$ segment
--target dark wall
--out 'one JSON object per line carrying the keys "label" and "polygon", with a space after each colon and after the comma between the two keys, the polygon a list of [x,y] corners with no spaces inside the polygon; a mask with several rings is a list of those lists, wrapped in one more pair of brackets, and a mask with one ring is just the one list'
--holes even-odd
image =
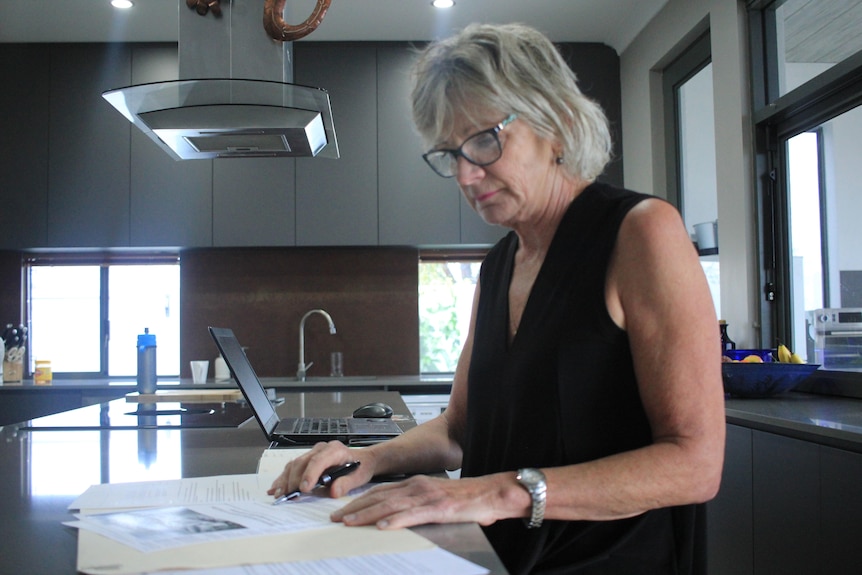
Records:
{"label": "dark wall", "polygon": [[624,182],[622,152],[623,147],[622,134],[620,63],[619,57],[613,49],[606,45],[597,43],[565,43],[557,45],[561,53],[577,76],[579,87],[584,94],[596,101],[601,105],[609,121],[613,143],[613,159],[599,179],[607,183],[622,187]]}
{"label": "dark wall", "polygon": [[345,375],[399,375],[419,373],[418,254],[415,248],[242,248],[186,250],[181,253],[181,376],[189,377],[189,360],[214,359],[218,352],[207,331],[208,326],[232,328],[243,346],[260,377],[294,375],[297,369],[299,328],[301,317],[311,309],[322,308],[331,315],[337,329],[337,335],[330,335],[325,318],[316,314],[306,321],[305,362],[315,361],[308,373],[309,377],[329,375],[329,354],[333,351],[343,351]]}
{"label": "dark wall", "polygon": [[11,323],[17,326],[21,323],[22,318],[21,305],[21,291],[22,257],[20,252],[5,250],[0,250],[0,324],[5,325]]}

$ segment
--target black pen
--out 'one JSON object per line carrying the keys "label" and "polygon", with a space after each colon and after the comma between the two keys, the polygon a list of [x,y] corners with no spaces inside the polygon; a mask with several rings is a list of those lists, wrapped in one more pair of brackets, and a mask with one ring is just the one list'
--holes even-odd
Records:
{"label": "black pen", "polygon": [[[328,468],[322,474],[314,488],[328,487],[335,479],[351,473],[359,467],[360,462],[354,461],[341,465]],[[281,496],[274,501],[272,505],[277,505],[298,497],[302,494],[300,490],[296,490],[287,494]]]}

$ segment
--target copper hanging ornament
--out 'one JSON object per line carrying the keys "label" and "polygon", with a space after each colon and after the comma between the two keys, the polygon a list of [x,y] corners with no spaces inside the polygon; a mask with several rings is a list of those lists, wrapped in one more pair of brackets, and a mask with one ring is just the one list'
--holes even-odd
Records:
{"label": "copper hanging ornament", "polygon": [[263,19],[264,27],[270,37],[277,41],[290,41],[297,40],[306,36],[315,30],[321,23],[332,0],[318,0],[314,9],[309,17],[302,23],[298,25],[289,25],[282,19],[286,0],[266,0]]}

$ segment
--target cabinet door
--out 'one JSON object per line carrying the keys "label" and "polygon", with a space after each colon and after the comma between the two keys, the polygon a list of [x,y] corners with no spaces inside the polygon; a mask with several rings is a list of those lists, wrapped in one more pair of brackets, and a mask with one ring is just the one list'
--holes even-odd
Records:
{"label": "cabinet door", "polygon": [[214,174],[213,179],[213,241],[215,246],[291,246],[295,244],[295,160],[291,158],[246,158],[239,160],[226,159],[213,161]]}
{"label": "cabinet door", "polygon": [[0,210],[0,249],[17,249],[47,245],[48,165],[49,101],[49,50],[47,46],[0,43],[0,76],[6,81],[0,93],[0,113],[3,128],[0,132],[0,189],[2,193],[2,206]]}
{"label": "cabinet door", "polygon": [[294,83],[327,89],[330,97],[333,119],[340,155],[340,159],[318,158],[296,158],[296,243],[301,246],[350,245],[376,245],[378,241],[377,220],[377,181],[378,159],[375,143],[377,139],[377,88],[376,51],[375,47],[338,43],[294,43]]}
{"label": "cabinet door", "polygon": [[56,44],[51,46],[49,163],[48,244],[53,247],[83,247],[128,246],[130,239],[129,197],[131,124],[101,97],[102,91],[128,85],[131,79],[130,48],[124,45],[113,45],[109,51],[102,45],[80,44]]}
{"label": "cabinet door", "polygon": [[390,245],[413,245],[460,244],[460,219],[461,197],[455,180],[438,177],[422,160],[423,144],[413,125],[410,104],[409,69],[414,57],[411,49],[406,47],[381,47],[378,52],[378,102],[380,114],[378,144],[380,163],[380,243]]}
{"label": "cabinet door", "polygon": [[[212,196],[213,160],[175,161],[137,128],[133,128],[131,140],[131,175],[130,182],[131,246],[211,246],[213,239],[213,213]],[[172,44],[133,45],[132,84],[138,84],[178,79],[178,60],[176,47]]]}
{"label": "cabinet door", "polygon": [[862,454],[855,453],[827,447],[821,447],[821,542],[822,546],[821,573],[862,573],[862,512]]}
{"label": "cabinet door", "polygon": [[720,490],[716,497],[706,505],[707,521],[707,550],[708,574],[713,575],[749,575],[753,574],[752,473],[752,431],[746,428],[728,424],[727,429],[725,459]]}
{"label": "cabinet door", "polygon": [[753,431],[754,472],[753,476],[754,532],[754,570],[755,574],[804,573],[818,573],[820,568],[820,518],[819,514],[820,498],[819,445],[760,431]]}

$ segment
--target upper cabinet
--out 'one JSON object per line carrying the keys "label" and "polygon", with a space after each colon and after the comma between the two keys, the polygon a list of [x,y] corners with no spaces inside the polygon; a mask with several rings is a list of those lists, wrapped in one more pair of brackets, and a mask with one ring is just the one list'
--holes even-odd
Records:
{"label": "upper cabinet", "polygon": [[502,234],[504,229],[486,224],[463,199],[454,179],[441,178],[426,165],[421,156],[425,151],[422,140],[413,126],[410,95],[410,67],[416,56],[414,49],[403,46],[379,47],[377,59],[379,132],[377,146],[379,158],[380,243],[391,245],[437,245],[494,243]]}
{"label": "upper cabinet", "polygon": [[[0,44],[0,70],[9,81],[0,98],[4,127],[0,134],[0,250],[45,247],[371,246],[378,245],[432,246],[494,243],[506,230],[485,224],[464,201],[454,180],[437,177],[420,158],[425,146],[411,123],[409,70],[417,47],[403,42],[294,42],[294,82],[328,90],[341,158],[268,158],[174,161],[100,97],[103,91],[129,85],[178,79],[177,44],[72,44],[28,45]],[[599,75],[598,84],[609,84]]]}
{"label": "upper cabinet", "polygon": [[103,91],[131,83],[130,48],[123,45],[106,48],[100,45],[84,44],[56,44],[51,46],[49,95],[48,171],[47,245],[54,247],[89,247],[128,246],[130,239],[130,143],[131,125],[100,97]]}
{"label": "upper cabinet", "polygon": [[[198,247],[213,245],[213,164],[212,160],[176,161],[171,158],[138,129],[131,127],[130,204],[129,212],[131,219],[130,245],[137,247],[168,246]],[[176,44],[132,44],[132,71],[131,84],[135,85],[147,83],[174,80],[178,79],[178,61]],[[118,122],[130,126],[127,120],[107,103],[103,102]]]}
{"label": "upper cabinet", "polygon": [[296,158],[296,243],[301,246],[376,245],[378,241],[378,157],[375,143],[378,137],[376,50],[373,46],[338,43],[308,43],[298,42],[294,45],[294,83],[325,89],[329,93],[340,158]]}
{"label": "upper cabinet", "polygon": [[415,55],[406,48],[380,48],[378,52],[378,100],[380,133],[376,144],[380,159],[380,243],[393,245],[456,244],[460,242],[459,192],[454,180],[441,178],[432,172],[421,158],[423,151],[422,140],[413,127],[411,110],[409,69]]}
{"label": "upper cabinet", "polygon": [[47,245],[48,165],[48,146],[50,62],[49,45],[0,44],[0,77],[7,79],[0,93],[0,115],[2,122],[0,133],[0,201],[0,247],[12,249]]}

